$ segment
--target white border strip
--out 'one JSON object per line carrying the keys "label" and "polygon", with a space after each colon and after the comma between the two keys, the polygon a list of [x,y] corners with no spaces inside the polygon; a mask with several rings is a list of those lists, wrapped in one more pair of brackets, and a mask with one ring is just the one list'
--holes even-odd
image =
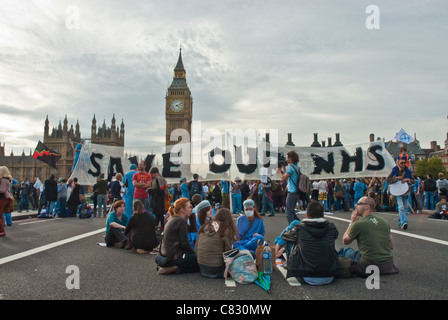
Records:
{"label": "white border strip", "polygon": [[0,259],[0,265],[26,257],[34,254],[54,248],[62,245],[82,239],[105,231],[106,228],[102,228],[94,231],[76,236],[39,247],[32,249]]}

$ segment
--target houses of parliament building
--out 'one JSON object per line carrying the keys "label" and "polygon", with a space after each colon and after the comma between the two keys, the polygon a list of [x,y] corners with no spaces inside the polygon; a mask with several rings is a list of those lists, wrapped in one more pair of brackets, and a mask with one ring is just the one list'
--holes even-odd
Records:
{"label": "houses of parliament building", "polygon": [[[74,129],[73,125],[68,127],[67,115],[61,124],[60,120],[57,127],[53,127],[50,133],[50,123],[47,115],[44,125],[43,143],[49,148],[61,154],[60,160],[56,162],[57,169],[52,168],[46,164],[32,157],[32,154],[26,155],[24,150],[21,155],[15,155],[12,151],[9,156],[5,154],[5,143],[0,144],[0,166],[7,166],[14,178],[20,180],[26,177],[31,181],[34,177],[38,177],[42,180],[47,179],[51,174],[55,174],[56,178],[62,177],[68,179],[74,162],[74,148],[82,139],[78,120]],[[116,124],[115,116],[112,117],[110,128],[106,126],[105,119],[101,126],[97,126],[97,122],[94,114],[91,127],[91,143],[115,146],[124,146],[124,122],[122,121],[119,127]]]}

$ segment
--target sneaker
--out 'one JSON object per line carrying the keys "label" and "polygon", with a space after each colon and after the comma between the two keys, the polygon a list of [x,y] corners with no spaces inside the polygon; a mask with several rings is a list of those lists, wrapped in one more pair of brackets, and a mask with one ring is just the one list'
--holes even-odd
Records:
{"label": "sneaker", "polygon": [[408,226],[407,222],[406,224],[405,222],[402,227],[404,229],[402,230],[407,230]]}
{"label": "sneaker", "polygon": [[164,267],[159,269],[158,272],[159,275],[165,275],[177,273],[179,271],[179,267],[177,266],[173,266],[169,267]]}

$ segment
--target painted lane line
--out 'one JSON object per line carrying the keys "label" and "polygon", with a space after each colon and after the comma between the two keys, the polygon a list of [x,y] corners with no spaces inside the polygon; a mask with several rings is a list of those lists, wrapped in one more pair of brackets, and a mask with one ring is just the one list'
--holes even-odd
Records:
{"label": "painted lane line", "polygon": [[76,236],[39,247],[32,249],[0,259],[0,265],[4,264],[38,253],[57,247],[62,245],[82,239],[100,233],[105,232],[105,228],[104,228]]}
{"label": "painted lane line", "polygon": [[[391,232],[397,234],[417,239],[435,243],[440,244],[447,246],[448,246],[448,241],[433,238],[419,235],[397,230],[391,229]],[[349,223],[350,223],[350,220],[342,218],[331,216],[326,216],[329,218],[342,221]]]}
{"label": "painted lane line", "polygon": [[287,278],[287,270],[282,266],[277,266],[278,270],[279,270],[286,280],[290,285],[291,286],[301,286],[301,284],[297,279],[296,277],[291,277]]}
{"label": "painted lane line", "polygon": [[61,218],[52,218],[52,219],[36,220],[31,221],[27,222],[19,223],[19,225],[24,225],[37,223],[44,222],[53,221],[63,219]]}

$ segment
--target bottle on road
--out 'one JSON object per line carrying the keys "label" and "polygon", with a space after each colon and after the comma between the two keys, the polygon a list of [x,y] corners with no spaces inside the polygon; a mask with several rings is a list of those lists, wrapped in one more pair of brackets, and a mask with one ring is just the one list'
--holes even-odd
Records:
{"label": "bottle on road", "polygon": [[267,242],[263,250],[263,272],[266,274],[271,274],[272,272],[272,252]]}

